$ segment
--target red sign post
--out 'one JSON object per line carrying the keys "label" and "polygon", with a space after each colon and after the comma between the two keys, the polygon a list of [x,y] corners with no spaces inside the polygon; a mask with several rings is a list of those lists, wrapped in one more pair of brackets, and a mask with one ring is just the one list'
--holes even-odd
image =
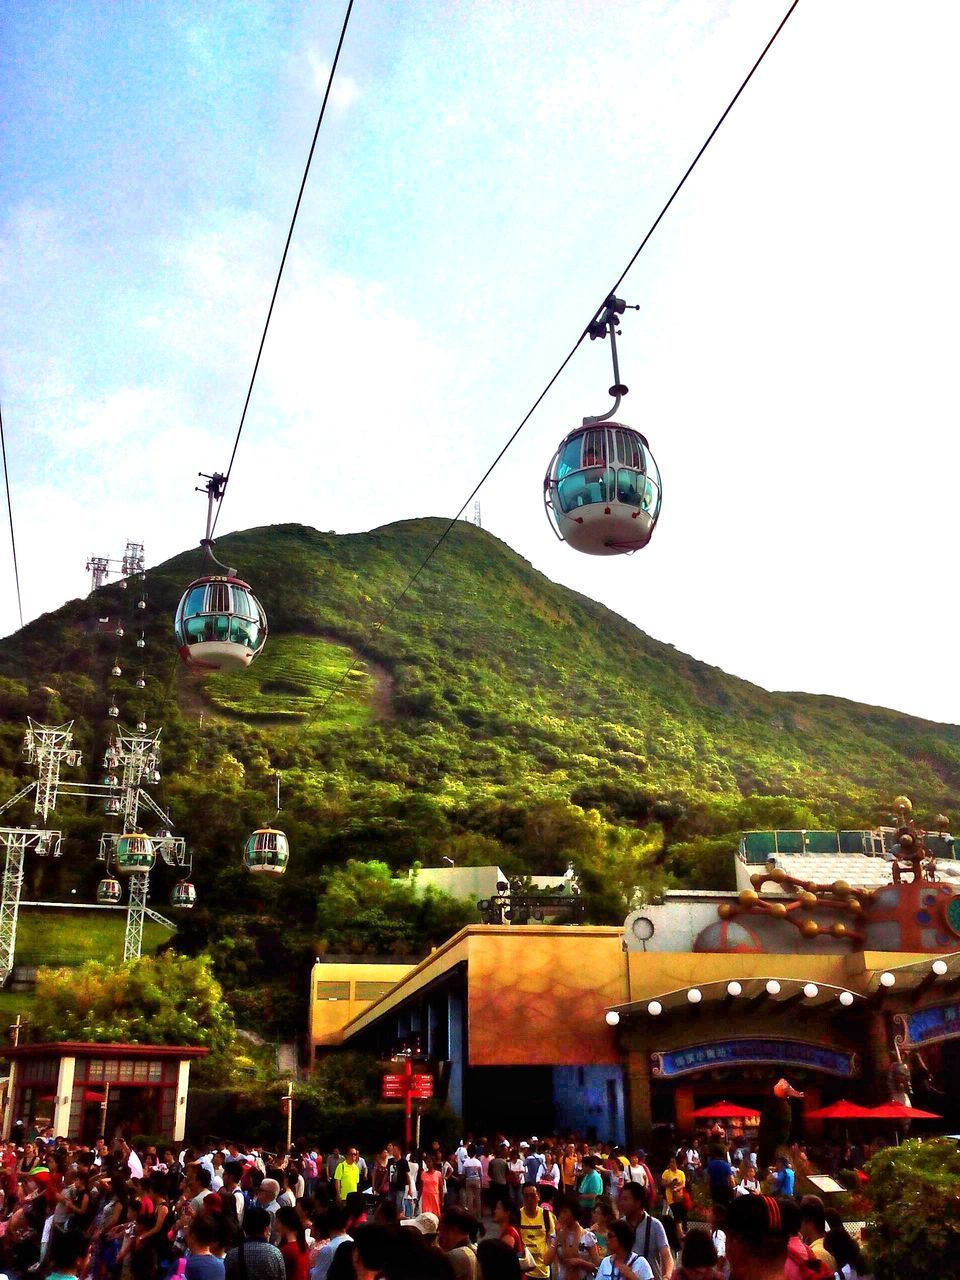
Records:
{"label": "red sign post", "polygon": [[412,1101],[417,1100],[426,1100],[433,1096],[433,1076],[425,1073],[414,1074],[411,1058],[407,1058],[404,1063],[403,1073],[386,1073],[383,1079],[382,1094],[384,1101],[402,1101],[405,1105],[405,1134],[406,1150],[410,1149],[413,1135],[412,1130]]}

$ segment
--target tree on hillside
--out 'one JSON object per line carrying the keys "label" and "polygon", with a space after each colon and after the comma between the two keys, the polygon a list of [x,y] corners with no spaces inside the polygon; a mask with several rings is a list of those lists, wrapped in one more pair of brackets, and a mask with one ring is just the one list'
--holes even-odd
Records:
{"label": "tree on hillside", "polygon": [[459,901],[428,886],[423,893],[418,893],[412,882],[393,879],[390,868],[383,862],[362,862],[350,859],[344,866],[332,869],[324,878],[324,891],[317,905],[316,926],[321,939],[329,951],[357,954],[410,954],[427,950],[430,945],[441,943],[465,924],[477,920],[476,903]]}
{"label": "tree on hillside", "polygon": [[218,1056],[227,1053],[234,1041],[233,1018],[206,957],[188,958],[169,952],[156,958],[148,957],[118,965],[92,961],[73,969],[39,969],[33,1023],[36,1034],[43,1040],[56,1040],[205,1046]]}

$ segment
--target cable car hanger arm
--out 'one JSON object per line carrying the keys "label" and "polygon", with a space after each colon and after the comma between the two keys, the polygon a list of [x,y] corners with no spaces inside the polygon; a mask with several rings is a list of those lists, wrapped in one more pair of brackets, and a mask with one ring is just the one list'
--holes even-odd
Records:
{"label": "cable car hanger arm", "polygon": [[627,308],[639,310],[639,304],[627,304],[612,294],[607,299],[599,316],[594,318],[585,332],[592,341],[598,338],[603,339],[609,334],[610,339],[614,379],[614,385],[610,387],[609,394],[614,397],[614,404],[605,414],[596,416],[587,416],[582,419],[585,426],[610,420],[618,411],[622,397],[628,394],[629,387],[621,383],[616,339],[618,332],[619,318]]}
{"label": "cable car hanger arm", "polygon": [[216,472],[211,475],[204,473],[198,473],[199,477],[207,481],[207,485],[194,487],[196,492],[206,492],[208,499],[208,507],[206,529],[206,535],[200,544],[205,554],[213,564],[225,570],[229,578],[237,576],[237,569],[224,564],[217,559],[213,551],[214,544],[213,535],[215,520],[214,505],[221,501],[226,488],[227,478],[224,474]]}

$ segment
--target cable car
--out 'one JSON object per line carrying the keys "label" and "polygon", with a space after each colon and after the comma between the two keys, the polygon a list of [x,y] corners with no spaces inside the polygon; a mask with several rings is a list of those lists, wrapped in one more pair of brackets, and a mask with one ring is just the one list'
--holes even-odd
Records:
{"label": "cable car", "polygon": [[108,708],[108,712],[107,713],[109,717],[115,719],[119,717],[119,709],[115,702],[112,702]]}
{"label": "cable car", "polygon": [[119,798],[115,797],[109,797],[105,800],[104,807],[106,813],[112,815],[116,815],[120,813],[121,809],[121,804]]}
{"label": "cable car", "polygon": [[615,401],[606,414],[584,418],[582,425],[565,435],[553,456],[544,479],[544,505],[558,538],[580,552],[593,555],[614,555],[634,552],[648,545],[659,516],[661,503],[661,478],[646,438],[639,431],[613,420],[628,389],[621,383],[616,338],[626,303],[611,295],[586,331],[591,340],[610,337],[614,382],[608,391]]}
{"label": "cable car", "polygon": [[615,555],[640,550],[648,544],[660,513],[661,485],[658,468],[644,436],[628,426],[611,422],[578,428],[565,437],[554,455],[544,481],[544,502],[560,539],[581,552],[596,555]]}
{"label": "cable car", "polygon": [[118,677],[122,675],[122,670],[119,664],[115,663],[111,670],[111,675],[114,677]]}
{"label": "cable car", "polygon": [[244,852],[244,864],[249,872],[281,875],[285,872],[289,858],[289,845],[285,833],[277,829],[266,828],[254,831],[246,842]]}
{"label": "cable car", "polygon": [[267,637],[267,623],[264,611],[248,584],[235,577],[211,576],[198,579],[188,586],[177,608],[175,629],[182,660],[189,666],[201,671],[239,670],[249,666],[262,650]]}
{"label": "cable car", "polygon": [[171,894],[171,904],[174,908],[187,909],[192,909],[196,903],[197,893],[194,884],[187,880],[183,880],[174,885]]}
{"label": "cable car", "polygon": [[98,884],[96,895],[98,904],[111,905],[119,903],[122,898],[122,888],[120,882],[113,878],[104,878]]}
{"label": "cable car", "polygon": [[118,871],[125,874],[151,870],[155,862],[155,854],[153,842],[149,836],[141,833],[126,833],[117,837],[114,853],[115,863]]}

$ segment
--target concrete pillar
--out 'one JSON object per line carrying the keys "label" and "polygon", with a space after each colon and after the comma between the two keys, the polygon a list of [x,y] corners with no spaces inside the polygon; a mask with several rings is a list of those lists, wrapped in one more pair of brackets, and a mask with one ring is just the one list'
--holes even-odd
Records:
{"label": "concrete pillar", "polygon": [[465,1052],[464,1021],[464,1004],[462,995],[459,991],[449,990],[447,1000],[448,1040],[448,1054],[450,1065],[448,1100],[451,1109],[462,1118],[464,1112],[464,1058]]}
{"label": "concrete pillar", "polygon": [[179,1063],[175,1102],[173,1142],[183,1142],[185,1135],[188,1089],[189,1089],[190,1059],[182,1059]]}
{"label": "concrete pillar", "polygon": [[632,1049],[626,1053],[625,1074],[625,1081],[627,1092],[628,1120],[628,1142],[638,1143],[649,1134],[652,1127],[652,1108],[649,1054],[643,1051]]}
{"label": "concrete pillar", "polygon": [[63,1056],[60,1060],[52,1120],[55,1136],[62,1136],[72,1138],[80,1136],[70,1132],[70,1116],[76,1064],[75,1056]]}

